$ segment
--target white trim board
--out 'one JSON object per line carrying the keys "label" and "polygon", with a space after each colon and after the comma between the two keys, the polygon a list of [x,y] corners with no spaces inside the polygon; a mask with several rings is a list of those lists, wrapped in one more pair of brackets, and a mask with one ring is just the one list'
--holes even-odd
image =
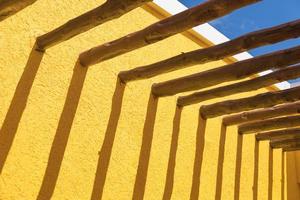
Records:
{"label": "white trim board", "polygon": [[[203,24],[193,28],[193,30],[211,42],[216,45],[231,40],[228,38],[219,31],[209,24],[205,23],[206,24]],[[176,0],[154,0],[155,5],[156,4],[162,8],[169,13],[173,15],[183,11],[187,9],[187,7],[178,1]],[[246,59],[253,58],[253,56],[247,52],[243,52],[234,56],[233,57],[239,61],[245,60]],[[291,84],[289,82],[285,81],[277,84],[276,85],[280,90],[291,88]],[[263,75],[271,72],[273,71],[269,70],[268,71],[260,73],[259,74],[259,75]]]}

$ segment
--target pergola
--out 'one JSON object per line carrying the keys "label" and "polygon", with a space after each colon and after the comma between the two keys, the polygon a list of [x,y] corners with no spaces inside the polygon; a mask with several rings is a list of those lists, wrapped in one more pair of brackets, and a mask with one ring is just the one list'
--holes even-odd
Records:
{"label": "pergola", "polygon": [[[300,121],[300,86],[292,88],[279,91],[272,91],[249,97],[224,101],[220,100],[216,103],[208,105],[202,104],[199,108],[199,120],[193,182],[190,199],[198,199],[199,192],[201,165],[204,147],[204,138],[206,121],[212,118],[224,116],[221,133],[219,163],[217,176],[216,199],[221,199],[222,165],[224,157],[224,142],[226,135],[226,127],[238,125],[238,146],[242,145],[244,134],[254,134],[257,140],[256,149],[260,140],[270,140],[270,158],[274,148],[281,148],[283,152],[300,150]],[[300,45],[292,48],[274,52],[223,66],[217,66],[213,69],[159,83],[154,83],[151,89],[154,99],[175,95],[185,92],[195,92],[186,96],[179,96],[176,109],[180,111],[186,106],[203,102],[207,100],[225,97],[231,95],[261,89],[283,81],[294,79],[300,77],[300,49]],[[81,53],[78,58],[77,67],[89,67],[101,62],[162,40],[196,26],[226,15],[238,9],[261,0],[208,0],[206,2],[175,15],[162,20],[143,29],[107,43],[101,44]],[[137,80],[146,79],[166,73],[196,65],[218,60],[255,48],[280,42],[300,36],[300,19],[296,21],[249,33],[224,43],[206,48],[184,53],[146,66],[139,66],[130,70],[119,72],[118,81],[125,87],[127,83]],[[53,46],[76,36],[108,21],[119,17],[136,8],[152,1],[150,0],[108,0],[104,4],[88,12],[37,38],[35,50],[42,53]],[[35,0],[5,0],[0,2],[0,20],[3,20],[37,1]],[[144,194],[146,178],[137,176],[134,192],[134,199],[142,199]],[[237,151],[236,175],[240,176],[241,170],[238,166],[242,156],[241,151]],[[238,199],[239,191],[239,178],[236,178],[235,187],[235,199]],[[257,73],[265,71],[271,69],[277,69],[267,75],[252,77]],[[257,198],[257,179],[254,179],[254,197]],[[231,81],[240,81],[238,82],[220,87],[216,85]],[[147,165],[139,165],[138,171],[147,171]],[[149,162],[149,154],[141,155]],[[169,199],[171,194],[165,193],[164,199]],[[270,190],[269,199],[272,199],[272,190]],[[78,89],[70,87],[69,92]],[[95,200],[101,194],[94,195]],[[212,86],[217,86],[212,89],[206,89]],[[171,159],[169,164],[174,164]],[[172,173],[167,175],[172,178]]]}

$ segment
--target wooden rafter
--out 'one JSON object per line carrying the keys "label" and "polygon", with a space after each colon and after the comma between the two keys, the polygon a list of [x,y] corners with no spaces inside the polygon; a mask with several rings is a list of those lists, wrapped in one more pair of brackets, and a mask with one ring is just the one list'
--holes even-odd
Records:
{"label": "wooden rafter", "polygon": [[299,101],[300,99],[300,86],[289,89],[265,93],[250,97],[243,98],[234,100],[230,100],[216,103],[208,105],[204,105],[200,108],[202,116],[206,118],[211,118],[220,116],[228,114],[238,113],[239,112],[252,110],[260,108],[265,108],[270,107],[284,103]]}
{"label": "wooden rafter", "polygon": [[273,68],[282,68],[290,65],[300,63],[300,46],[275,52],[238,62],[228,65],[187,76],[159,83],[153,85],[152,90],[153,94],[160,97],[174,95],[178,93],[196,90],[202,89],[207,87],[216,85],[225,82],[243,79],[256,73],[264,71]]}
{"label": "wooden rafter", "polygon": [[286,117],[274,118],[266,120],[251,122],[239,125],[238,128],[238,132],[242,134],[256,133],[264,131],[279,129],[295,127],[299,127],[300,125],[300,115],[295,115],[297,116],[290,116]]}
{"label": "wooden rafter", "polygon": [[229,85],[212,89],[198,92],[186,96],[178,97],[178,106],[185,106],[194,104],[202,102],[208,100],[227,96],[239,93],[252,91],[266,87],[284,81],[295,79],[300,77],[300,65],[289,67],[271,73],[266,75],[262,76],[249,80]]}
{"label": "wooden rafter", "polygon": [[82,65],[85,66],[89,66],[100,62],[137,49],[159,41],[181,32],[185,31],[200,24],[207,22],[230,13],[235,10],[253,3],[258,2],[262,0],[210,0],[206,2],[163,20],[134,33],[130,34],[126,36],[116,40],[93,48],[87,51],[82,53],[79,58]]}
{"label": "wooden rafter", "polygon": [[270,108],[266,108],[248,111],[224,117],[223,122],[226,126],[230,126],[244,123],[257,120],[261,120],[278,117],[287,115],[300,114],[300,102],[296,102],[292,103],[288,103],[280,105],[275,106]]}
{"label": "wooden rafter", "polygon": [[270,28],[250,33],[224,43],[207,48],[197,50],[181,54],[171,58],[154,63],[149,65],[138,67],[134,69],[126,71],[120,72],[119,76],[122,81],[125,82],[149,78],[162,74],[199,64],[203,64],[208,62],[222,59],[228,56],[231,56],[244,51],[262,46],[271,44],[279,42],[285,40],[298,37],[300,36],[300,19],[295,21],[291,22]]}
{"label": "wooden rafter", "polygon": [[270,146],[273,148],[295,148],[300,147],[300,138],[296,138],[298,139],[289,139],[275,140],[271,140],[270,142]]}
{"label": "wooden rafter", "polygon": [[20,11],[28,6],[29,6],[36,2],[38,0],[0,0],[0,21],[1,21],[11,16]]}
{"label": "wooden rafter", "polygon": [[295,138],[300,138],[300,128],[293,128],[291,129],[287,129],[275,131],[264,132],[256,134],[256,139],[259,141],[275,139]]}
{"label": "wooden rafter", "polygon": [[288,147],[282,148],[282,151],[285,152],[298,151],[300,150],[300,145],[298,146],[292,147]]}
{"label": "wooden rafter", "polygon": [[57,44],[89,30],[95,27],[113,19],[120,17],[126,13],[148,2],[153,0],[108,0],[100,6],[69,21],[63,25],[37,38],[37,44],[40,50],[44,50]]}

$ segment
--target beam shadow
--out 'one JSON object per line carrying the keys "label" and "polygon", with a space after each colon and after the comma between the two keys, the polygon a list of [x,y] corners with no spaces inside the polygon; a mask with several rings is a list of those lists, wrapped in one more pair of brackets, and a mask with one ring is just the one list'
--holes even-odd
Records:
{"label": "beam shadow", "polygon": [[282,151],[281,170],[281,199],[284,200],[285,198],[285,153],[286,152]]}
{"label": "beam shadow", "polygon": [[255,140],[254,155],[254,168],[253,185],[253,200],[257,200],[258,198],[258,181],[259,165],[259,141]]}
{"label": "beam shadow", "polygon": [[174,178],[176,162],[176,157],[178,145],[178,141],[180,129],[180,124],[182,109],[182,107],[180,107],[176,106],[175,114],[173,120],[173,128],[171,144],[170,148],[168,165],[166,179],[163,197],[163,200],[170,200],[172,195],[173,188],[174,182]]}
{"label": "beam shadow", "polygon": [[273,184],[273,150],[270,146],[269,151],[269,170],[268,174],[269,178],[268,176],[269,181],[268,186],[268,199],[271,200],[272,200]]}
{"label": "beam shadow", "polygon": [[87,68],[80,65],[78,60],[74,68],[72,77],[64,106],[63,111],[62,111],[58,125],[48,160],[48,163],[43,180],[39,193],[36,200],[50,200],[53,194],[59,173],[62,162],[67,144],[69,137],[71,129],[78,105],[80,98],[81,92],[83,87],[87,72]]}
{"label": "beam shadow", "polygon": [[222,123],[221,127],[219,143],[219,152],[217,168],[216,185],[216,187],[215,200],[221,200],[222,192],[223,171],[223,167],[225,152],[224,153],[225,149],[226,135],[227,126]]}
{"label": "beam shadow", "polygon": [[38,70],[43,57],[44,53],[36,50],[36,43],[31,51],[26,65],[17,86],[13,97],[7,113],[0,131],[0,174],[1,174],[7,158],[13,143],[18,127],[27,103],[30,92]]}
{"label": "beam shadow", "polygon": [[192,185],[190,196],[190,200],[197,200],[199,199],[200,187],[200,180],[202,165],[203,157],[205,142],[205,136],[206,122],[207,120],[202,117],[200,113],[199,114],[198,121],[198,125],[196,139],[196,148],[195,155],[193,172]]}
{"label": "beam shadow", "polygon": [[119,120],[122,106],[123,97],[125,89],[125,84],[121,83],[119,79],[118,78],[116,85],[115,91],[113,96],[112,103],[111,111],[107,127],[105,134],[105,136],[101,149],[99,153],[98,164],[92,192],[91,199],[92,200],[101,200],[102,198],[105,182],[109,164],[111,156],[113,145]]}
{"label": "beam shadow", "polygon": [[144,197],[146,182],[149,164],[151,148],[152,144],[154,127],[157,109],[158,102],[158,98],[156,97],[151,93],[149,98],[146,117],[144,125],[142,144],[139,158],[139,162],[136,176],[133,194],[132,200],[142,200]]}
{"label": "beam shadow", "polygon": [[236,161],[235,174],[235,179],[234,196],[234,200],[238,200],[239,199],[240,189],[240,183],[241,173],[242,155],[243,140],[243,136],[242,134],[238,134],[237,143]]}

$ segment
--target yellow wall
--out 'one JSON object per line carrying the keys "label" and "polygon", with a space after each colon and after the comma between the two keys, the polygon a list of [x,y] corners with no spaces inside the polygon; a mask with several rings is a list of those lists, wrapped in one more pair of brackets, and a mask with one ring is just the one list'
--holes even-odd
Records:
{"label": "yellow wall", "polygon": [[295,200],[300,199],[299,187],[299,183],[300,183],[298,178],[299,172],[300,167],[298,162],[297,162],[299,158],[299,152],[296,153],[290,152],[288,153],[287,154],[287,175],[286,173],[287,181],[286,187],[287,193],[287,199]]}
{"label": "yellow wall", "polygon": [[[125,88],[117,83],[117,75],[119,71],[154,62],[187,51],[199,48],[199,45],[182,35],[177,35],[158,43],[89,68],[85,78],[86,68],[74,67],[79,53],[91,47],[120,37],[126,34],[140,29],[159,20],[141,8],[135,10],[119,19],[108,23],[50,49],[44,54],[32,50],[36,37],[53,29],[68,20],[100,4],[102,0],[92,1],[70,0],[43,0],[0,23],[0,86],[1,90],[0,107],[0,122],[2,126],[0,137],[0,151],[4,166],[0,178],[0,200],[29,200],[37,198],[59,200],[65,199],[76,200],[90,199],[93,191],[95,176],[99,177],[93,193],[96,197],[101,189],[101,181],[106,174],[106,180],[103,191],[103,199],[123,200],[132,198],[139,163],[147,167],[147,153],[150,153],[149,165],[144,199],[162,199],[166,177],[175,111],[176,97],[163,98],[158,101],[149,99],[151,84],[170,79],[226,64],[223,60],[189,68],[148,80],[129,83]],[[189,199],[192,182],[199,105],[186,107],[182,110],[176,162],[172,199]],[[208,120],[206,132],[204,154],[201,174],[200,199],[214,199],[215,191],[219,139],[221,124],[221,118]],[[227,132],[225,148],[222,199],[232,200],[234,195],[235,166],[237,138],[236,127],[230,127]],[[254,160],[254,136],[244,136],[240,186],[240,199],[252,199],[252,192]],[[268,199],[268,143],[260,145],[259,172],[259,199]],[[273,199],[280,199],[281,187],[281,152],[274,150],[274,172]],[[103,168],[104,164],[109,158],[111,143],[113,145],[107,174]],[[8,152],[7,160],[3,162],[4,153]],[[237,97],[252,95],[254,93],[246,93]],[[143,153],[142,159],[138,161],[141,149]],[[139,174],[143,177],[145,171],[141,170]],[[174,120],[174,126],[179,124],[178,120]],[[102,162],[98,163],[99,154]],[[50,188],[54,188],[53,195]],[[151,138],[153,133],[152,147]]]}

